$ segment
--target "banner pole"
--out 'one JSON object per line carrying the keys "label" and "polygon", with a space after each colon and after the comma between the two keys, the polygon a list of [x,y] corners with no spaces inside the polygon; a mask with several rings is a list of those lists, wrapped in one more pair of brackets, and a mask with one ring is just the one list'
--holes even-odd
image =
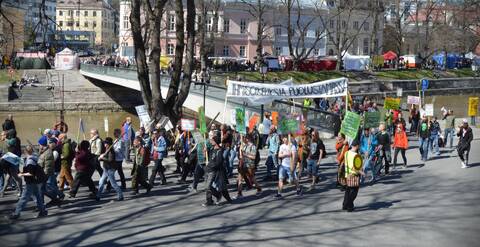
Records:
{"label": "banner pole", "polygon": [[222,123],[226,124],[225,123],[226,109],[227,105],[228,97],[225,97],[224,107],[223,112],[223,116]]}

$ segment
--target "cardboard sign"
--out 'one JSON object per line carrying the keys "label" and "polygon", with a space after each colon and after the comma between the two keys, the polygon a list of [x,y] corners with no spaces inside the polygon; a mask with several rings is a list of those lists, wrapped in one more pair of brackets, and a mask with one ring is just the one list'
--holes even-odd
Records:
{"label": "cardboard sign", "polygon": [[193,119],[181,119],[181,126],[182,130],[188,131],[192,131],[194,130],[196,125],[196,121]]}
{"label": "cardboard sign", "polygon": [[259,115],[255,113],[250,119],[249,122],[249,131],[252,131],[254,127],[258,122],[260,120],[260,116]]}
{"label": "cardboard sign", "polygon": [[205,140],[202,134],[198,131],[193,131],[195,132],[192,132],[193,137],[197,145],[196,150],[197,148],[197,159],[200,164],[204,164],[206,163],[206,159],[204,151],[205,144]]}
{"label": "cardboard sign", "polygon": [[384,107],[385,109],[389,109],[396,110],[400,108],[400,98],[392,98],[386,97],[384,103]]}
{"label": "cardboard sign", "polygon": [[416,96],[410,96],[410,94],[407,98],[407,103],[409,104],[420,105],[421,100],[420,97]]}
{"label": "cardboard sign", "polygon": [[432,104],[425,104],[425,115],[428,116],[434,116],[434,105]]}
{"label": "cardboard sign", "polygon": [[355,139],[357,135],[360,124],[361,118],[358,114],[348,111],[347,110],[344,120],[342,121],[341,128],[340,132],[353,139]]}
{"label": "cardboard sign", "polygon": [[278,126],[278,112],[275,111],[274,110],[271,114],[272,123],[274,126]]}
{"label": "cardboard sign", "polygon": [[137,114],[140,120],[141,126],[145,126],[144,127],[148,126],[151,120],[151,119],[147,110],[147,107],[144,105],[140,105],[135,107]]}
{"label": "cardboard sign", "polygon": [[365,112],[364,115],[364,128],[374,128],[378,127],[380,123],[381,113],[379,112]]}
{"label": "cardboard sign", "polygon": [[246,134],[245,116],[245,109],[243,108],[236,108],[236,112],[235,116],[236,120],[236,131],[237,131],[242,134]]}
{"label": "cardboard sign", "polygon": [[476,116],[478,113],[478,109],[479,97],[469,97],[468,114],[468,116]]}

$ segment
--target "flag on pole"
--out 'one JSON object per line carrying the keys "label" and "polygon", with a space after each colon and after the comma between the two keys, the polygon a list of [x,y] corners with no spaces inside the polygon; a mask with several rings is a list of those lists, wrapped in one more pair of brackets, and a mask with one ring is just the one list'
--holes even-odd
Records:
{"label": "flag on pole", "polygon": [[207,129],[205,117],[205,114],[203,106],[200,106],[198,110],[199,114],[199,129],[201,134],[204,135],[206,132],[207,134]]}

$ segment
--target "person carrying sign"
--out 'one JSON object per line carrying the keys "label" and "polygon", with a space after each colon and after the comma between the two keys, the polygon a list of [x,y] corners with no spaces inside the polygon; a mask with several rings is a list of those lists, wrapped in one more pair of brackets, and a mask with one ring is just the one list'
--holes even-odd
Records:
{"label": "person carrying sign", "polygon": [[344,156],[345,164],[345,174],[344,176],[346,181],[346,185],[343,203],[342,210],[345,210],[349,212],[354,212],[354,200],[356,199],[359,189],[360,184],[359,181],[360,175],[364,175],[362,170],[363,162],[361,157],[358,153],[359,147],[359,142],[355,139],[351,145],[351,150],[347,151]]}
{"label": "person carrying sign", "polygon": [[295,183],[297,191],[297,195],[300,196],[302,195],[302,189],[299,183],[297,175],[295,168],[297,154],[297,150],[296,146],[291,143],[288,136],[283,136],[282,140],[283,144],[280,146],[279,153],[279,158],[281,159],[281,163],[279,167],[278,180],[278,190],[275,198],[279,199],[283,198],[281,194],[283,189],[284,184],[283,180],[287,178],[289,179],[289,183]]}

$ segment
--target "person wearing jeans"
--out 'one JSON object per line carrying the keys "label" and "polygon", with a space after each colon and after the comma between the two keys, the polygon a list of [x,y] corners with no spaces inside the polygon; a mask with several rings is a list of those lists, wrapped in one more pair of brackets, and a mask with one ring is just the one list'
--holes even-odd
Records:
{"label": "person wearing jeans", "polygon": [[114,139],[113,149],[115,153],[115,167],[117,170],[120,177],[122,191],[126,189],[126,181],[125,176],[123,170],[123,162],[125,158],[125,153],[126,147],[125,142],[121,136],[121,131],[120,129],[115,129],[114,132],[115,141]]}
{"label": "person wearing jeans", "polygon": [[408,139],[405,132],[404,127],[402,124],[398,124],[396,130],[395,129],[394,140],[393,145],[395,149],[394,154],[394,162],[393,164],[394,168],[396,167],[398,154],[400,151],[404,162],[404,168],[408,167],[407,166],[407,160],[405,154],[406,150],[408,147]]}
{"label": "person wearing jeans", "polygon": [[455,135],[456,135],[455,128],[455,117],[453,114],[453,110],[449,110],[448,114],[446,118],[445,138],[445,148],[447,145],[449,139],[450,141],[450,143],[449,148],[452,149],[453,147],[454,134]]}
{"label": "person wearing jeans", "polygon": [[165,131],[163,130],[159,131],[155,130],[153,133],[154,137],[154,143],[153,148],[154,156],[153,154],[154,160],[154,167],[150,176],[149,180],[149,184],[153,187],[154,185],[155,178],[157,174],[159,175],[161,180],[161,184],[163,185],[167,184],[166,179],[164,172],[166,170],[162,164],[164,157],[166,157],[167,148],[167,144],[165,138]]}
{"label": "person wearing jeans", "polygon": [[272,175],[272,170],[278,167],[278,151],[280,144],[280,140],[276,130],[276,127],[272,125],[270,129],[270,134],[267,140],[268,146],[268,155],[266,163],[267,168],[265,180],[270,180],[273,178]]}
{"label": "person wearing jeans", "polygon": [[419,150],[421,155],[422,161],[426,162],[428,158],[430,131],[428,127],[428,123],[426,117],[424,116],[421,123],[420,124],[418,129],[419,143]]}
{"label": "person wearing jeans", "polygon": [[49,138],[47,146],[40,156],[38,164],[43,168],[45,173],[48,177],[46,183],[43,184],[43,193],[51,199],[47,206],[55,204],[59,204],[64,197],[63,192],[59,191],[57,184],[56,176],[54,170],[54,157],[53,150],[55,150],[57,142],[57,139],[53,138]]}
{"label": "person wearing jeans", "polygon": [[[365,175],[370,168],[372,176],[369,182],[371,182],[375,180],[375,171],[374,169],[375,167],[372,161],[373,156],[375,151],[375,148],[377,144],[377,141],[374,135],[371,134],[369,128],[365,128],[363,133],[361,137],[360,138],[360,152],[363,156],[364,162],[364,174],[365,172]],[[365,177],[366,176],[362,176],[362,183]]]}
{"label": "person wearing jeans", "polygon": [[120,201],[124,200],[123,195],[121,188],[118,185],[115,180],[115,153],[112,147],[113,143],[113,138],[107,137],[104,142],[106,152],[99,156],[99,160],[103,165],[104,172],[103,172],[99,182],[99,187],[98,192],[96,196],[96,200],[99,201],[101,197],[103,190],[104,186],[108,180],[113,188],[117,192],[118,200]]}
{"label": "person wearing jeans", "polygon": [[431,123],[430,124],[430,147],[432,150],[436,155],[440,155],[439,147],[438,142],[439,136],[441,132],[440,125],[438,122],[436,117],[433,117],[433,119]]}

